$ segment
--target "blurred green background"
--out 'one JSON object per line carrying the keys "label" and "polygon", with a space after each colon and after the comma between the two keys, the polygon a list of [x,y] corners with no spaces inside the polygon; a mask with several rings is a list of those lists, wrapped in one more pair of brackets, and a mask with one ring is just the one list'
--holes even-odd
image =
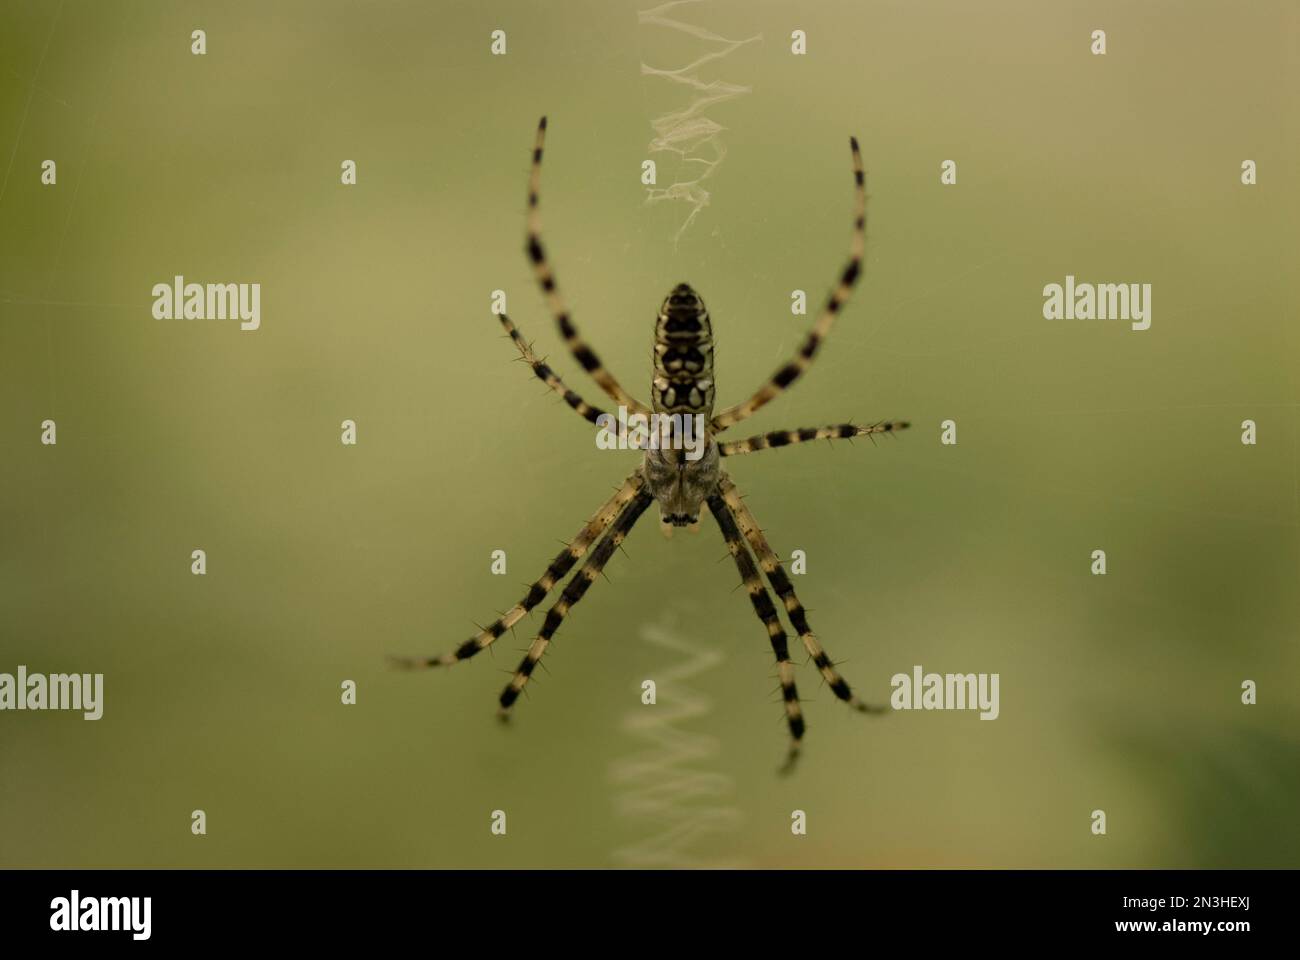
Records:
{"label": "blurred green background", "polygon": [[[1293,3],[687,3],[670,14],[748,44],[698,70],[753,92],[706,109],[728,153],[707,183],[713,197],[677,242],[684,204],[647,205],[639,176],[656,116],[689,105],[693,92],[639,67],[682,68],[719,44],[646,23],[634,3],[6,3],[0,14],[0,670],[104,672],[104,719],[61,713],[0,714],[0,863],[7,865],[597,866],[652,862],[636,850],[662,842],[659,862],[800,866],[1300,866],[1300,398],[1295,288],[1297,13]],[[673,283],[689,280],[709,303],[717,338],[719,403],[735,403],[795,349],[811,318],[790,316],[790,290],[805,289],[815,310],[842,264],[850,227],[849,133],[862,139],[871,192],[867,276],[810,376],[734,434],[841,421],[909,417],[915,428],[893,440],[769,451],[726,464],[780,553],[807,551],[808,574],[795,580],[818,634],[865,696],[884,701],[894,672],[999,672],[1002,717],[919,711],[875,721],[850,714],[801,666],[810,734],[798,774],[776,778],[785,742],[769,647],[709,517],[700,536],[662,540],[652,511],[567,623],[510,729],[493,722],[495,699],[541,611],[489,655],[445,673],[392,672],[385,655],[446,651],[511,604],[635,462],[635,453],[596,451],[591,431],[527,373],[488,311],[491,290],[507,290],[511,315],[575,388],[603,403],[562,348],[522,255],[525,178],[535,122],[551,116],[543,197],[549,249],[579,325],[629,390],[647,395],[654,311]],[[198,282],[261,282],[262,326],[152,319],[150,287],[179,273]],[[1041,288],[1065,278],[1153,284],[1153,324],[1043,320]],[[636,786],[616,776],[632,759],[664,749]],[[659,706],[640,706],[640,682],[663,679]],[[808,812],[809,836],[790,835],[791,810]],[[1258,162],[1259,185],[1239,184],[1241,160]],[[38,443],[43,419],[58,421],[58,446]],[[358,422],[358,446],[339,444],[342,419]],[[958,446],[938,443],[942,420],[958,422]],[[1088,573],[1095,548],[1108,551],[1108,576]],[[492,550],[508,551],[508,575],[489,574]],[[208,575],[190,575],[192,549],[207,550]],[[508,835],[489,834],[491,810],[507,811]],[[491,30],[507,31],[507,55],[489,55]],[[791,30],[807,31],[808,55],[790,55]],[[1259,705],[1240,704],[1242,680],[1259,683]],[[40,185],[42,160],[58,161],[57,186]],[[202,808],[209,835],[191,836],[189,811]],[[357,681],[358,705],[339,704],[342,680]],[[958,185],[939,185],[944,159],[958,162]],[[1258,422],[1258,445],[1239,443],[1244,418]],[[1108,31],[1108,55],[1088,53],[1096,28]],[[345,159],[358,162],[358,185],[339,185]],[[1108,813],[1107,837],[1088,830],[1096,808]],[[207,31],[207,55],[189,53],[195,28]],[[680,170],[661,153],[660,186]]]}

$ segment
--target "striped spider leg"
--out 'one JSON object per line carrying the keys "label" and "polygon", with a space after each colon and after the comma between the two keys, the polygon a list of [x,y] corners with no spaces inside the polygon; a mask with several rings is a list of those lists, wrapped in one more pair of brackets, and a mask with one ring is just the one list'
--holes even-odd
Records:
{"label": "striped spider leg", "polygon": [[638,488],[636,495],[622,510],[618,518],[580,570],[567,584],[555,604],[548,610],[541,630],[528,649],[509,683],[501,693],[499,715],[503,719],[508,718],[510,709],[522,691],[570,609],[578,603],[653,499],[644,489]]}
{"label": "striped spider leg", "polygon": [[770,594],[765,587],[738,527],[736,517],[718,491],[709,496],[707,503],[721,530],[729,551],[735,561],[755,611],[767,630],[776,661],[783,702],[791,739],[786,761],[782,768],[785,773],[793,768],[806,727],[799,701],[795,677],[795,665],[789,655],[787,636],[778,615]]}
{"label": "striped spider leg", "polygon": [[587,403],[582,397],[568,387],[545,361],[537,356],[514,324],[503,312],[498,318],[521,354],[521,358],[530,366],[536,376],[548,387],[557,394],[582,417],[595,425],[600,425],[601,418],[607,416],[604,411]]}
{"label": "striped spider leg", "polygon": [[[719,489],[710,500],[710,506],[734,555],[737,551],[731,544],[737,526],[758,560],[761,568],[771,586],[783,603],[787,616],[798,633],[807,653],[836,697],[861,713],[884,714],[885,708],[866,704],[855,695],[813,633],[807,620],[806,613],[781,563],[731,479],[724,474],[719,481]],[[787,688],[784,674],[781,678],[793,739],[786,769],[792,766],[796,757],[804,725],[798,714],[796,697],[792,679]],[[752,597],[756,588],[763,589],[750,562],[747,570],[742,564],[742,573]],[[796,709],[791,712],[790,705],[793,699]]]}
{"label": "striped spider leg", "polygon": [[722,457],[733,456],[822,439],[849,439],[862,436],[872,437],[877,434],[889,434],[910,427],[907,421],[883,421],[875,424],[860,426],[848,423],[815,428],[800,428],[796,430],[775,431],[736,441],[719,443],[719,452]]}
{"label": "striped spider leg", "polygon": [[791,386],[811,365],[821,345],[850,296],[860,276],[865,249],[866,207],[865,173],[857,139],[853,136],[850,141],[855,185],[854,224],[849,257],[838,282],[796,356],[781,367],[747,400],[727,408],[712,417],[710,425],[714,432],[721,432],[748,418]]}
{"label": "striped spider leg", "polygon": [[[428,657],[393,657],[395,665],[408,669],[420,669],[449,666],[472,657],[488,647],[541,602],[587,552],[593,542],[604,535],[606,531],[642,493],[645,482],[639,469],[632,473],[581,529],[575,539],[553,559],[541,577],[531,585],[525,597],[487,627],[482,629],[450,653]],[[565,606],[565,612],[577,600],[573,599]]]}
{"label": "striped spider leg", "polygon": [[[849,424],[771,432],[720,444],[715,435],[744,420],[788,389],[809,367],[859,278],[865,247],[866,200],[864,171],[856,139],[851,139],[855,192],[854,226],[848,263],[797,355],[781,367],[748,399],[714,415],[713,337],[710,317],[702,300],[688,283],[677,284],[662,303],[655,326],[651,404],[647,406],[631,397],[577,333],[542,245],[539,206],[540,172],[546,126],[544,117],[537,130],[529,179],[526,253],[562,338],[579,365],[626,413],[669,419],[681,442],[686,422],[696,424],[695,441],[647,445],[640,465],[597,511],[516,605],[447,655],[399,660],[399,664],[414,668],[448,666],[484,650],[534,608],[585,558],[546,614],[543,624],[499,699],[501,716],[506,718],[571,609],[584,595],[650,504],[658,502],[662,529],[669,533],[676,527],[698,528],[700,509],[706,504],[716,520],[756,612],[767,631],[776,662],[791,742],[784,768],[794,765],[805,729],[786,632],[769,588],[776,594],[810,658],[837,697],[862,713],[882,712],[857,699],[808,625],[806,613],[776,555],[721,464],[722,458],[812,441],[891,434],[909,425],[903,421],[883,421],[865,427]],[[566,386],[557,373],[537,354],[505,314],[498,318],[523,359],[542,382],[585,420],[608,429],[607,415]]]}
{"label": "striped spider leg", "polygon": [[529,184],[526,247],[526,253],[564,342],[580,365],[597,383],[609,398],[632,413],[649,414],[649,410],[639,401],[628,394],[613,375],[603,365],[595,353],[580,337],[559,289],[555,274],[547,259],[541,239],[541,220],[539,207],[541,166],[547,123],[546,117],[542,117],[536,133]]}
{"label": "striped spider leg", "polygon": [[[744,420],[788,389],[812,364],[820,347],[849,298],[860,276],[865,249],[866,207],[865,173],[857,140],[854,136],[850,141],[854,180],[854,223],[848,260],[822,311],[795,357],[780,367],[749,399],[725,409],[711,418],[710,427],[714,433],[719,433]],[[848,423],[816,428],[775,431],[742,440],[718,444],[720,456],[731,456],[822,439],[848,439],[905,429],[910,425],[905,421],[884,421],[872,425],[858,426]]]}

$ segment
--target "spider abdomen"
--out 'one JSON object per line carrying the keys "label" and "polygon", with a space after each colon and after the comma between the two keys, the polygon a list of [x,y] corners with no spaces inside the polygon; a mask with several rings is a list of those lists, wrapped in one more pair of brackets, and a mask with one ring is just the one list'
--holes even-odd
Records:
{"label": "spider abdomen", "polygon": [[673,289],[663,303],[657,319],[654,350],[654,377],[652,383],[653,408],[656,412],[711,415],[714,401],[712,330],[707,310],[702,300],[689,284],[681,283]]}

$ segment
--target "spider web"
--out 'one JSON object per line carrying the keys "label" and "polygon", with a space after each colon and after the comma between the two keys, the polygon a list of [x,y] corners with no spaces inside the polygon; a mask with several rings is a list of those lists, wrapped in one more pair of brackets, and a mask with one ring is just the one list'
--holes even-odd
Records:
{"label": "spider web", "polygon": [[682,728],[682,722],[703,717],[713,708],[710,699],[684,682],[724,661],[721,652],[686,641],[669,622],[645,625],[639,632],[645,641],[672,654],[670,665],[656,671],[656,705],[638,705],[625,715],[621,729],[647,744],[649,748],[612,762],[608,776],[612,784],[625,789],[614,798],[619,815],[656,825],[657,833],[616,850],[612,859],[628,867],[675,867],[722,866],[698,856],[691,849],[709,835],[735,830],[741,823],[741,812],[726,800],[734,793],[734,780],[727,774],[700,768],[721,752],[717,738]]}
{"label": "spider web", "polygon": [[675,18],[675,8],[704,0],[672,0],[638,14],[639,25],[659,27],[704,41],[710,49],[689,63],[677,68],[660,68],[641,62],[641,75],[658,77],[684,87],[695,94],[686,106],[662,114],[650,122],[655,133],[648,146],[652,154],[671,153],[679,159],[676,177],[668,186],[647,186],[647,204],[669,201],[683,202],[690,210],[673,238],[676,243],[710,200],[711,193],[704,184],[716,171],[728,153],[721,135],[726,128],[705,114],[712,108],[751,92],[751,87],[717,79],[705,80],[700,77],[700,69],[728,56],[744,46],[762,39],[760,34],[740,40],[728,39],[705,28]]}

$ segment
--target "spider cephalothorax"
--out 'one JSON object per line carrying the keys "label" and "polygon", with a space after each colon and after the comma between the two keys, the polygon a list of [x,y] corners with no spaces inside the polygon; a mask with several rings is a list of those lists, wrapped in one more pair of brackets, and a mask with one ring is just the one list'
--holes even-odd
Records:
{"label": "spider cephalothorax", "polygon": [[[775,593],[813,663],[836,696],[861,712],[883,711],[858,700],[812,632],[804,610],[773,549],[721,464],[721,458],[820,439],[852,438],[902,430],[908,423],[884,421],[866,427],[850,424],[772,432],[721,444],[714,436],[743,421],[784,391],[807,370],[859,277],[865,244],[865,179],[857,139],[851,139],[855,192],[855,214],[850,256],[835,287],[797,354],[783,365],[749,398],[714,415],[713,344],[711,321],[702,300],[689,284],[679,283],[663,302],[655,326],[651,407],[630,396],[579,336],[560,293],[540,239],[539,190],[546,118],[538,126],[529,185],[526,252],[561,335],[577,362],[619,407],[619,413],[653,421],[667,416],[682,429],[687,419],[699,425],[693,446],[657,444],[646,450],[641,463],[551,563],[521,601],[449,654],[398,661],[408,667],[448,666],[483,651],[541,602],[585,555],[586,561],[563,589],[500,698],[500,715],[507,716],[568,612],[579,601],[650,503],[659,502],[663,529],[696,525],[705,504],[718,524],[756,612],[765,626],[776,661],[791,741],[786,767],[794,761],[805,729],[785,630],[763,578]],[[613,418],[575,394],[534,351],[507,316],[500,314],[500,322],[538,378],[583,417],[604,430]]]}
{"label": "spider cephalothorax", "polygon": [[688,459],[686,449],[671,446],[647,450],[644,456],[642,470],[648,492],[660,505],[662,523],[666,534],[674,527],[688,526],[697,530],[700,508],[717,486],[721,470],[718,445],[711,435],[705,435],[702,457],[695,460]]}

